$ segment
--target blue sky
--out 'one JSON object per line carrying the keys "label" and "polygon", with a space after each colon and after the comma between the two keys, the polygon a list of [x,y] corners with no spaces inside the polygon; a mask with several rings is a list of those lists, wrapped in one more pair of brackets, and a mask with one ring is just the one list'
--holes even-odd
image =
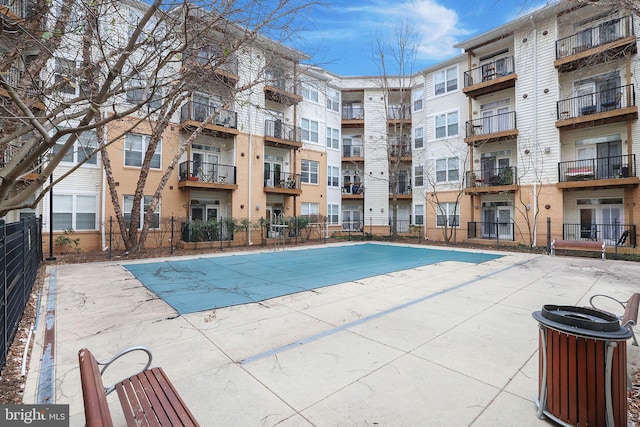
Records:
{"label": "blue sky", "polygon": [[414,72],[461,53],[452,47],[456,43],[475,36],[505,23],[547,1],[535,0],[405,0],[398,1],[379,0],[327,0],[327,5],[314,9],[299,40],[292,41],[293,46],[313,57],[311,63],[343,76],[358,75],[380,75],[379,68],[373,54],[373,41],[377,38],[386,39],[405,20],[416,32],[418,51]]}

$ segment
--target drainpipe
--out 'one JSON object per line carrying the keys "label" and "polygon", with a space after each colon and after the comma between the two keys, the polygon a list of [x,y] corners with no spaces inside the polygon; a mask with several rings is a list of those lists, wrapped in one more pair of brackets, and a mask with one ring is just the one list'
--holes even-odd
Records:
{"label": "drainpipe", "polygon": [[[247,119],[248,123],[248,160],[248,188],[247,211],[247,215],[248,223],[251,224],[252,212],[253,207],[252,200],[252,170],[251,163],[253,158],[252,149],[253,142],[252,119],[251,110],[252,112],[252,106],[250,101],[248,107]],[[251,234],[251,225],[248,228],[247,242],[249,246],[253,245]],[[250,58],[253,58],[253,46],[251,46],[249,52]],[[252,78],[250,74],[249,80],[250,82]],[[249,69],[249,73],[251,73],[251,66]],[[237,178],[237,170],[236,172],[236,180]]]}
{"label": "drainpipe", "polygon": [[537,195],[538,173],[538,152],[539,146],[537,136],[538,119],[537,108],[537,29],[532,15],[530,17],[530,21],[533,28],[533,40],[534,44],[533,49],[533,100],[534,104],[533,113],[534,129],[533,127],[534,159],[533,207],[533,238],[532,245],[533,247],[537,246],[537,218],[538,202]]}

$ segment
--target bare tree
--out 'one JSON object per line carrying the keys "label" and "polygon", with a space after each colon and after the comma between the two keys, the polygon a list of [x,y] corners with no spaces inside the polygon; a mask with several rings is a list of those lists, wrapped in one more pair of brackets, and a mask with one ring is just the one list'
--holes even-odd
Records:
{"label": "bare tree", "polygon": [[[399,202],[398,195],[411,191],[411,133],[412,89],[414,85],[414,68],[417,51],[417,36],[407,21],[397,25],[391,39],[387,41],[380,36],[376,37],[374,44],[374,56],[378,64],[381,76],[379,81],[381,86],[382,96],[388,124],[383,140],[388,166],[386,181],[388,181],[391,198],[391,233],[393,238],[398,237],[398,210]],[[389,74],[391,70],[395,71],[393,75]]]}
{"label": "bare tree", "polygon": [[[274,46],[291,38],[298,29],[298,18],[303,11],[315,5],[315,1],[250,2],[234,1],[215,2],[155,1],[148,3],[135,0],[47,1],[17,0],[0,37],[0,87],[6,100],[0,108],[3,123],[0,145],[3,160],[0,171],[0,217],[11,210],[35,205],[55,185],[68,176],[83,163],[100,152],[122,238],[127,250],[137,250],[144,246],[155,208],[167,182],[190,142],[194,140],[208,123],[216,120],[219,110],[208,111],[200,126],[178,147],[155,190],[150,205],[144,206],[144,191],[151,162],[164,132],[181,106],[196,89],[214,88],[224,103],[234,104],[237,94],[248,91],[265,77],[266,59],[253,68],[252,78],[231,83],[227,73],[209,73],[202,70],[223,70],[237,59],[236,53],[250,46],[258,45],[266,57],[274,58],[279,55]],[[142,158],[129,221],[125,221],[107,148],[129,131],[144,123],[151,127],[151,135]],[[47,186],[47,181],[61,161],[74,150],[82,153],[76,166]],[[126,117],[128,126],[118,135],[107,138],[104,129]],[[141,231],[139,227],[140,211],[145,207],[146,211]],[[97,131],[94,138],[82,138],[89,131]]]}

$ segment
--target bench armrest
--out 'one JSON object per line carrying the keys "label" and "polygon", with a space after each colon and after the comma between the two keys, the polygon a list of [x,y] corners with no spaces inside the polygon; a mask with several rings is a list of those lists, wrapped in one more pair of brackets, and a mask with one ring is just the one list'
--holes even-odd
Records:
{"label": "bench armrest", "polygon": [[[144,371],[148,369],[152,362],[152,355],[151,351],[147,347],[141,346],[135,346],[128,348],[121,351],[111,358],[105,361],[97,361],[97,364],[102,367],[99,374],[103,375],[107,368],[121,357],[129,353],[136,351],[141,351],[147,354],[148,360],[145,366],[139,373]],[[115,390],[115,384],[104,387],[105,391],[107,395]]]}
{"label": "bench armrest", "polygon": [[[617,303],[624,309],[625,309],[626,303],[611,296],[604,294],[596,294],[592,296],[591,296],[589,300],[590,305],[594,308],[600,310],[602,310],[594,304],[594,300],[597,298],[606,298],[616,302]],[[620,319],[620,316],[617,317]]]}

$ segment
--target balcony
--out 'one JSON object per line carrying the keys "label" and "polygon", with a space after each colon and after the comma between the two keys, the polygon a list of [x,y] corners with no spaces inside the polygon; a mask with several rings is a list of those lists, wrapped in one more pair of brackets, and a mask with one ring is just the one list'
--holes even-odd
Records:
{"label": "balcony", "polygon": [[557,116],[556,127],[560,129],[570,129],[625,121],[638,118],[638,111],[635,101],[634,84],[601,90],[562,100],[557,102]]}
{"label": "balcony", "polygon": [[509,88],[513,88],[517,79],[517,75],[514,68],[514,58],[510,56],[483,64],[464,73],[464,80],[465,86],[462,92],[474,99],[481,95],[492,93]]}
{"label": "balcony", "polygon": [[412,155],[411,144],[405,140],[409,139],[402,138],[401,140],[405,142],[400,143],[396,140],[390,141],[389,150],[389,158],[404,161],[412,161]]}
{"label": "balcony", "polygon": [[633,224],[622,224],[618,223],[602,224],[570,224],[564,223],[562,240],[591,241],[604,241],[607,246],[629,247],[636,248],[636,226]]}
{"label": "balcony", "polygon": [[300,185],[301,179],[301,175],[297,174],[278,171],[268,171],[264,170],[264,192],[269,193],[298,196],[302,193]]}
{"label": "balcony", "polygon": [[[37,9],[37,0],[0,0],[0,15],[14,21],[20,22],[24,19],[28,19],[36,15]],[[8,23],[3,22],[3,26]]]}
{"label": "balcony", "polygon": [[362,105],[346,104],[342,104],[342,127],[349,128],[355,128],[364,127],[364,110]]}
{"label": "balcony", "polygon": [[475,146],[490,142],[496,142],[510,140],[516,138],[518,134],[516,119],[516,112],[514,111],[484,117],[466,122],[466,136],[464,140],[466,143]]}
{"label": "balcony", "polygon": [[179,183],[177,187],[182,188],[204,190],[208,189],[213,190],[234,190],[238,188],[236,181],[236,166],[225,165],[214,163],[204,163],[200,162],[186,161],[179,164]]}
{"label": "balcony", "polygon": [[293,82],[285,78],[279,78],[267,76],[264,87],[264,91],[266,99],[284,105],[294,105],[302,101],[303,99],[301,95],[296,94],[295,86]]}
{"label": "balcony", "polygon": [[181,107],[181,124],[186,127],[194,129],[198,127],[212,114],[214,114],[213,120],[209,123],[205,125],[204,129],[212,132],[222,137],[232,136],[240,134],[237,128],[237,112],[214,107],[208,104],[190,101]]}
{"label": "balcony", "polygon": [[342,199],[364,199],[365,188],[362,182],[358,182],[344,181],[342,188]]}
{"label": "balcony", "polygon": [[392,105],[388,106],[387,113],[387,120],[389,125],[393,125],[406,124],[410,125],[412,121],[411,116],[411,106],[406,106]]}
{"label": "balcony", "polygon": [[196,70],[201,70],[203,75],[207,80],[208,84],[211,80],[208,78],[213,75],[226,85],[232,87],[236,85],[239,80],[239,63],[238,58],[232,55],[225,55],[223,51],[208,49],[201,49],[196,54],[188,56],[184,64],[189,67],[197,67]]}
{"label": "balcony", "polygon": [[361,145],[343,145],[342,161],[364,161],[364,147]]}
{"label": "balcony", "polygon": [[466,173],[465,182],[465,193],[470,194],[492,193],[505,192],[513,192],[518,189],[517,178],[517,168],[513,166],[498,168],[482,168],[480,172],[471,171]]}
{"label": "balcony", "polygon": [[558,163],[558,182],[557,187],[570,189],[575,188],[612,187],[618,187],[630,185],[638,185],[640,181],[636,173],[635,155],[623,155],[619,156],[603,157],[598,158],[568,161]]}
{"label": "balcony", "polygon": [[289,149],[302,147],[301,136],[301,129],[297,127],[286,125],[280,120],[265,120],[265,143],[271,146]]}
{"label": "balcony", "polygon": [[413,196],[412,189],[408,182],[399,182],[394,185],[389,185],[389,199],[393,199],[393,192],[395,187],[395,195],[398,200],[411,200]]}
{"label": "balcony", "polygon": [[626,51],[633,53],[637,52],[636,38],[634,34],[633,16],[627,16],[605,22],[597,26],[586,28],[574,34],[556,41],[556,59],[553,65],[561,72],[567,72],[612,60],[620,56]]}

